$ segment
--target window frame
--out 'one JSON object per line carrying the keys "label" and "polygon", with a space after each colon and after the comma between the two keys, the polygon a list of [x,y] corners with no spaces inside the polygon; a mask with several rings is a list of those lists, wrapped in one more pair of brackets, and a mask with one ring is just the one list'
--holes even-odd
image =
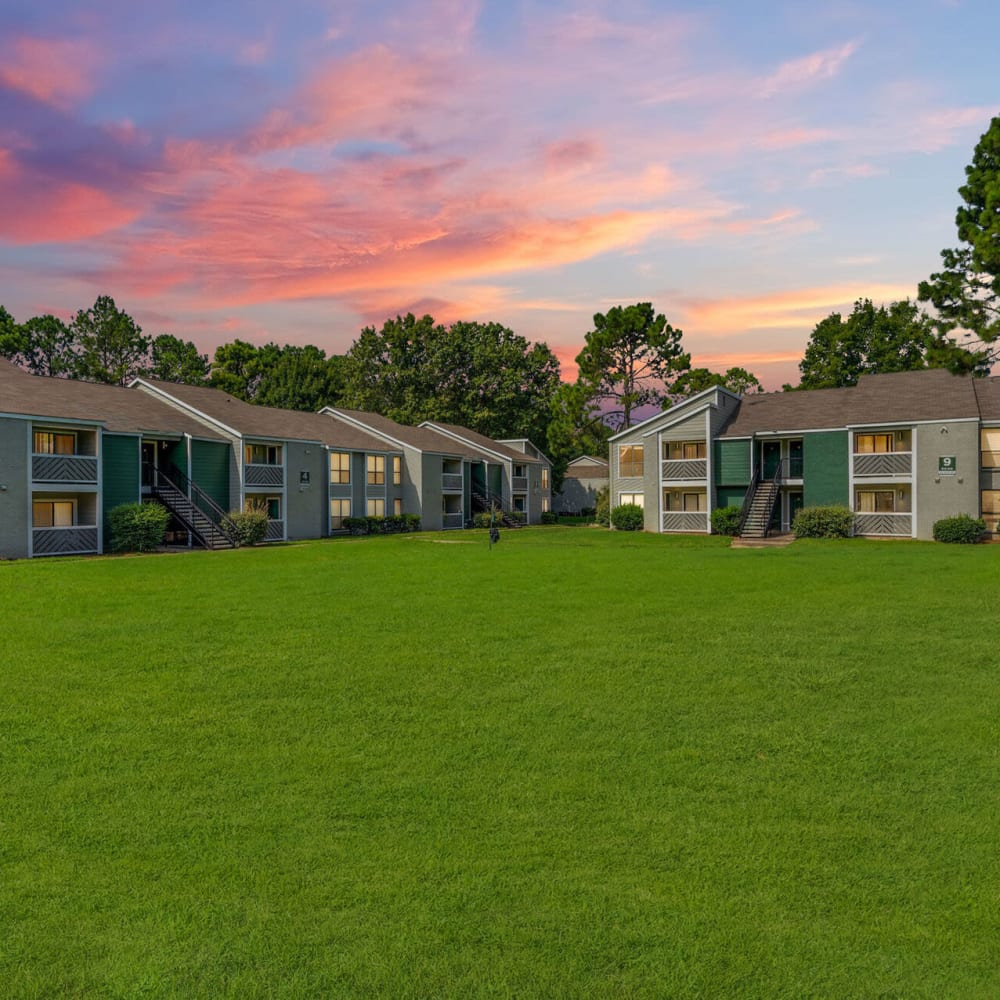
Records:
{"label": "window frame", "polygon": [[[350,485],[351,481],[351,452],[330,451],[329,466],[330,483],[333,485]],[[338,461],[338,468],[334,469],[334,461],[335,457]]]}
{"label": "window frame", "polygon": [[632,504],[644,509],[645,499],[644,493],[640,492],[621,492],[618,494],[619,500],[619,506],[627,504]]}
{"label": "window frame", "polygon": [[[329,528],[330,532],[347,530],[343,526],[343,519],[351,517],[351,501],[347,498],[339,498],[335,497],[329,499]],[[337,504],[341,513],[334,514],[334,505]],[[346,513],[342,512],[346,507]],[[341,523],[335,525],[338,521]]]}
{"label": "window frame", "polygon": [[393,485],[401,485],[402,471],[402,467],[401,456],[395,455],[397,456],[392,456],[392,479]]}
{"label": "window frame", "polygon": [[[707,440],[678,440],[676,441],[663,441],[663,459],[667,461],[702,460],[707,459]],[[694,449],[694,454],[687,454],[689,449]],[[672,454],[675,450],[678,454]]]}
{"label": "window frame", "polygon": [[[32,455],[79,455],[78,448],[79,439],[77,432],[48,429],[32,429]],[[71,451],[60,450],[57,446],[57,442],[61,439],[68,439],[71,445]],[[51,447],[39,449],[38,444],[41,437],[49,438]]]}
{"label": "window frame", "polygon": [[[59,529],[79,526],[77,500],[73,498],[58,498],[32,499],[32,529]],[[56,505],[69,505],[70,523],[66,524],[56,523],[55,514]],[[43,505],[50,508],[51,523],[45,524],[37,524],[35,516],[36,508]]]}
{"label": "window frame", "polygon": [[367,454],[366,459],[367,485],[385,485],[385,455]]}
{"label": "window frame", "polygon": [[[620,478],[642,478],[644,474],[644,446],[640,444],[621,444],[618,449],[618,469]],[[629,457],[625,459],[628,451]]]}
{"label": "window frame", "polygon": [[[895,450],[895,434],[891,431],[888,432],[855,432],[855,454],[892,454]],[[862,441],[870,440],[871,448],[862,448]],[[877,447],[880,442],[885,443],[889,447],[881,448]]]}
{"label": "window frame", "polygon": [[[279,444],[268,444],[260,442],[246,442],[244,448],[244,465],[275,467],[283,466],[283,446]],[[254,455],[258,449],[264,454],[264,461],[256,461]]]}
{"label": "window frame", "polygon": [[384,497],[370,497],[366,499],[366,512],[368,517],[385,517],[385,501]]}

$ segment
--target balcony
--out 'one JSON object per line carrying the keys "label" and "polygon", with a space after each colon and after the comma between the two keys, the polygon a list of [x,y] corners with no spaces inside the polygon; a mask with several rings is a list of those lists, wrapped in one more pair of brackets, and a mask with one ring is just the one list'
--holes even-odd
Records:
{"label": "balcony", "polygon": [[528,478],[525,476],[513,476],[511,482],[512,491],[517,492],[526,492],[528,488]]}
{"label": "balcony", "polygon": [[856,513],[854,523],[854,535],[866,536],[911,537],[912,531],[912,512],[904,513]]}
{"label": "balcony", "polygon": [[696,480],[705,481],[707,477],[707,459],[668,459],[662,461],[661,476],[663,481],[683,481]]}
{"label": "balcony", "polygon": [[75,483],[97,483],[98,473],[98,459],[94,456],[72,455],[32,454],[32,479],[36,482]]}
{"label": "balcony", "polygon": [[442,529],[459,529],[464,527],[464,515],[461,513],[444,513],[442,516]]}
{"label": "balcony", "polygon": [[912,469],[912,452],[888,452],[886,453],[854,453],[853,458],[853,472],[855,477],[910,477]]}
{"label": "balcony", "polygon": [[696,532],[705,533],[708,529],[708,517],[706,512],[674,511],[667,511],[662,514],[662,532]]}
{"label": "balcony", "polygon": [[244,484],[249,487],[281,487],[284,483],[284,467],[279,465],[249,464],[244,466]]}
{"label": "balcony", "polygon": [[442,473],[442,491],[460,492],[463,488],[463,477],[461,473]]}
{"label": "balcony", "polygon": [[282,520],[269,520],[264,540],[267,541],[282,541],[284,536],[284,528]]}
{"label": "balcony", "polygon": [[76,526],[33,528],[32,533],[32,551],[34,556],[65,555],[94,553],[98,552],[98,530],[96,525]]}

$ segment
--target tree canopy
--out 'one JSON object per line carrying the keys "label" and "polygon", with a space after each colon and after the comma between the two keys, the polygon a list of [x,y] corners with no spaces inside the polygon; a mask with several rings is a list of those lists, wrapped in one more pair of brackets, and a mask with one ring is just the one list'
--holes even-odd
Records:
{"label": "tree canopy", "polygon": [[836,311],[819,322],[814,329],[799,367],[801,378],[799,389],[810,389],[854,386],[862,374],[879,374],[935,367],[955,367],[965,354],[971,368],[974,358],[939,336],[931,319],[920,310],[917,304],[908,299],[876,307],[870,299],[858,299],[846,320]]}
{"label": "tree canopy", "polygon": [[125,386],[135,377],[147,374],[150,360],[151,337],[143,335],[141,327],[125,311],[118,308],[110,295],[99,296],[91,309],[78,311],[71,325],[77,355],[75,375],[84,380]]}
{"label": "tree canopy", "polygon": [[[966,331],[982,344],[993,344],[1000,335],[1000,115],[993,119],[975,148],[971,164],[965,168],[967,183],[957,190],[963,202],[956,211],[956,222],[959,247],[941,251],[943,269],[919,285],[919,299],[934,304],[942,334],[958,329]],[[983,358],[995,358],[995,352],[983,351]]]}
{"label": "tree canopy", "polygon": [[380,331],[367,326],[343,358],[343,405],[380,413],[403,424],[415,424],[427,419],[459,424],[494,438],[527,437],[541,445],[546,441],[552,398],[559,387],[559,362],[544,343],[532,343],[498,323],[457,322],[448,327],[435,323],[432,317],[409,314],[385,321]]}
{"label": "tree canopy", "polygon": [[731,367],[723,373],[714,372],[706,368],[693,368],[681,374],[674,382],[671,389],[671,395],[676,399],[688,398],[713,386],[720,386],[740,395],[759,393],[763,391],[763,386],[754,374],[741,367]]}
{"label": "tree canopy", "polygon": [[671,326],[663,314],[656,314],[651,303],[639,303],[625,307],[615,306],[606,313],[593,315],[594,329],[586,335],[584,348],[577,357],[580,384],[587,386],[592,399],[600,403],[606,422],[620,429],[631,427],[633,413],[637,408],[651,404],[659,406],[669,405],[671,384],[679,374],[690,368],[690,356],[681,349],[682,331]]}
{"label": "tree canopy", "polygon": [[154,378],[162,381],[195,385],[207,385],[209,371],[208,355],[200,353],[194,342],[184,341],[170,334],[161,334],[152,341],[151,350],[151,366],[149,374]]}

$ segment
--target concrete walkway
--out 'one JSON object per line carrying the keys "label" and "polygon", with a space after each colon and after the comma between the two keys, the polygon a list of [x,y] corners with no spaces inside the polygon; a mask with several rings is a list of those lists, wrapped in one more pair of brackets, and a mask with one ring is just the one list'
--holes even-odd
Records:
{"label": "concrete walkway", "polygon": [[795,535],[789,534],[772,535],[765,538],[746,538],[734,537],[731,544],[731,548],[774,548],[785,547],[789,545],[795,540]]}

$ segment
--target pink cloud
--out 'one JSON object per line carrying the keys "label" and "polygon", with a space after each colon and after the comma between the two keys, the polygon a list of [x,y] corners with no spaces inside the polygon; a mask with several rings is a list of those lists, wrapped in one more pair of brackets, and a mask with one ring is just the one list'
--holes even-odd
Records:
{"label": "pink cloud", "polygon": [[859,41],[854,40],[837,47],[824,50],[784,63],[772,74],[763,80],[759,90],[760,96],[769,98],[788,90],[798,89],[819,80],[829,79],[835,76],[859,47]]}
{"label": "pink cloud", "polygon": [[99,63],[98,54],[87,41],[56,39],[45,39],[21,35],[0,44],[0,84],[25,93],[44,103],[61,108],[68,108],[90,94],[93,88],[93,75]]}

